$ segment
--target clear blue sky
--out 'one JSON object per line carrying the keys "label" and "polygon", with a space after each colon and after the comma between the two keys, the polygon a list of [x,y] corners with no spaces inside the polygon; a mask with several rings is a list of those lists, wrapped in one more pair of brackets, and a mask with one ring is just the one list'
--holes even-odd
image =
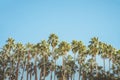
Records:
{"label": "clear blue sky", "polygon": [[99,37],[100,40],[108,43],[119,49],[120,49],[120,0],[71,0],[37,0],[39,1],[33,0],[0,0],[0,47],[5,44],[5,40],[6,41],[8,37],[13,37],[17,42],[19,41],[25,43],[29,42],[36,43],[43,39],[47,39],[50,33],[55,33],[59,36],[60,40],[65,40],[70,42],[74,39],[79,40],[81,40],[87,45],[91,37],[95,37],[93,36]]}
{"label": "clear blue sky", "polygon": [[37,0],[0,0],[0,47],[2,47],[5,43],[8,37],[12,37],[18,42],[26,43],[29,42],[36,43],[43,39],[48,39],[49,34],[51,33],[55,33],[59,36],[60,40],[64,40],[70,42],[74,39],[78,40],[82,40],[87,46],[90,39],[90,38],[95,37],[93,36],[99,37],[100,40],[107,43],[112,44],[115,48],[120,49],[120,0],[71,0]]}

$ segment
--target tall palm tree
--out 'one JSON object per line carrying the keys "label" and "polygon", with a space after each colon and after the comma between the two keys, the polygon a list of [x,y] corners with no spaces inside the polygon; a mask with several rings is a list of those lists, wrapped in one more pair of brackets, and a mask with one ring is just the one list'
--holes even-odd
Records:
{"label": "tall palm tree", "polygon": [[35,80],[38,80],[37,71],[37,66],[38,56],[39,52],[38,45],[34,45],[33,48],[32,56],[34,59],[34,70],[35,76]]}
{"label": "tall palm tree", "polygon": [[19,43],[15,44],[15,54],[14,55],[16,62],[17,66],[16,64],[16,76],[15,80],[18,80],[19,72],[20,62],[23,57],[24,53],[24,47],[22,43]]}
{"label": "tall palm tree", "polygon": [[110,71],[111,66],[111,62],[113,54],[115,54],[115,50],[116,52],[115,47],[114,49],[112,45],[108,45],[107,48],[107,57],[109,60],[109,77],[110,75],[111,69]]}
{"label": "tall palm tree", "polygon": [[[10,58],[11,56],[10,60],[11,59],[10,61],[12,62],[9,62],[11,67],[12,64],[13,66],[13,61],[12,60],[14,59],[13,55],[12,51],[13,52],[15,44],[15,40],[12,38],[8,38],[7,42],[6,40],[7,44],[5,45],[6,47],[6,53]],[[10,69],[10,75],[11,73],[10,77],[12,74],[12,70],[13,68]]]}
{"label": "tall palm tree", "polygon": [[103,64],[104,68],[104,72],[106,72],[105,64],[105,60],[107,57],[107,44],[104,43],[103,46],[103,51],[102,55],[104,66]]}
{"label": "tall palm tree", "polygon": [[118,78],[117,80],[119,80],[120,76],[119,78],[120,73],[119,75],[120,71],[119,73],[120,68],[119,65],[120,63],[119,58],[120,60],[119,50],[115,50],[117,51],[113,54],[112,59],[113,57],[112,62],[112,76],[113,74],[112,78],[115,78],[113,79]]}
{"label": "tall palm tree", "polygon": [[33,50],[33,47],[34,45],[30,43],[27,43],[25,46],[26,52],[25,56],[27,60],[26,63],[26,67],[27,75],[26,73],[27,77],[26,75],[26,80],[28,80],[29,74],[30,62],[31,58],[31,54]]}
{"label": "tall palm tree", "polygon": [[[119,62],[120,58],[120,50],[116,50],[117,58],[116,62],[117,64],[117,69],[116,72],[117,70],[118,79],[120,79],[120,60]],[[115,54],[115,53],[114,52],[114,54]]]}
{"label": "tall palm tree", "polygon": [[78,41],[77,47],[78,49],[78,56],[77,60],[78,58],[79,70],[79,75],[78,80],[80,80],[81,76],[81,70],[83,61],[85,58],[85,54],[84,54],[86,50],[86,46],[84,45],[82,41]]}
{"label": "tall palm tree", "polygon": [[[55,63],[54,65],[56,66],[53,66],[53,70],[55,70],[55,74],[54,72],[55,76],[54,74],[54,79],[56,79],[56,75],[57,71],[56,73],[57,66],[56,62],[57,64],[57,59],[58,61],[60,56],[60,52],[59,48],[55,48],[54,53],[55,53],[54,57]],[[60,70],[60,69],[59,68],[59,70]]]}
{"label": "tall palm tree", "polygon": [[[75,61],[76,57],[76,53],[78,52],[78,41],[74,40],[73,40],[71,44],[72,51],[74,54],[74,62],[76,62],[76,59]],[[75,76],[75,74],[74,72],[73,79],[74,80]]]}
{"label": "tall palm tree", "polygon": [[9,64],[8,60],[9,56],[7,55],[5,55],[7,54],[3,52],[5,51],[1,51],[0,54],[0,78],[1,80],[5,80],[7,75],[6,72],[8,68],[8,62]]}
{"label": "tall palm tree", "polygon": [[105,60],[107,57],[108,49],[108,45],[102,42],[101,41],[99,45],[100,49],[100,51],[99,55],[100,53],[103,60],[103,72],[104,70],[103,74],[103,78],[106,78],[106,71],[105,64]]}
{"label": "tall palm tree", "polygon": [[[99,41],[97,37],[93,37],[90,42],[90,45],[88,46],[90,50],[90,54],[92,57],[92,58],[95,62],[96,64],[96,56],[99,52]],[[98,66],[96,65],[95,64],[96,68],[96,78],[98,75]],[[93,68],[92,64],[93,66],[93,62],[90,63],[92,63],[91,66],[91,74],[93,69]]]}
{"label": "tall palm tree", "polygon": [[73,57],[70,55],[68,55],[66,59],[66,61],[65,66],[67,67],[65,67],[67,80],[71,80],[69,79],[73,80],[72,76],[75,72],[75,70],[77,67],[77,66],[74,61]]}
{"label": "tall palm tree", "polygon": [[21,75],[21,80],[23,80],[25,70],[26,62],[26,57],[25,56],[26,50],[24,50],[24,54],[21,61],[22,61],[21,68],[23,69]]}
{"label": "tall palm tree", "polygon": [[[38,65],[38,66],[40,70],[40,76],[39,80],[43,80],[44,76],[44,69],[45,71],[45,76],[46,78],[49,74],[51,70],[50,67],[51,65],[51,61],[47,60],[49,59],[47,58],[42,57],[40,60],[39,64]],[[44,60],[45,62],[45,70],[44,67]]]}
{"label": "tall palm tree", "polygon": [[[3,49],[4,55],[8,57],[7,61],[8,59],[9,63],[8,61],[9,64],[8,67],[9,65],[9,79],[11,77],[12,79],[13,75],[12,77],[13,73],[12,74],[13,71],[12,70],[14,69],[13,64],[13,54],[14,56],[13,52],[15,44],[15,40],[12,38],[7,38],[9,39],[5,42],[7,42],[3,47]],[[5,69],[4,67],[3,69]],[[4,62],[5,64],[5,61]],[[7,67],[7,66],[6,65],[6,67]]]}
{"label": "tall palm tree", "polygon": [[67,53],[67,51],[68,53],[71,47],[70,44],[64,41],[63,41],[58,45],[59,47],[59,49],[61,53],[62,57],[62,68],[63,72],[62,76],[63,80],[66,80],[65,71],[64,72],[65,68],[65,56]]}
{"label": "tall palm tree", "polygon": [[57,65],[56,70],[56,72],[57,80],[63,80],[62,77],[62,66],[61,65]]}
{"label": "tall palm tree", "polygon": [[[49,44],[51,45],[52,49],[51,53],[53,62],[53,64],[55,64],[54,66],[56,66],[56,61],[54,58],[55,56],[55,52],[54,52],[56,45],[57,47],[58,41],[58,36],[55,34],[50,34],[48,41]],[[56,68],[54,71],[54,80],[55,80],[55,72]],[[50,80],[52,80],[52,70],[51,72],[51,76]],[[52,66],[51,67],[52,69]]]}
{"label": "tall palm tree", "polygon": [[40,53],[41,55],[44,60],[42,61],[44,61],[44,65],[42,66],[44,66],[43,70],[44,68],[43,73],[43,80],[45,80],[46,74],[46,66],[47,62],[46,64],[47,61],[45,60],[48,60],[48,56],[50,56],[50,52],[49,45],[45,40],[43,40],[39,43],[39,47],[38,48],[40,49]]}

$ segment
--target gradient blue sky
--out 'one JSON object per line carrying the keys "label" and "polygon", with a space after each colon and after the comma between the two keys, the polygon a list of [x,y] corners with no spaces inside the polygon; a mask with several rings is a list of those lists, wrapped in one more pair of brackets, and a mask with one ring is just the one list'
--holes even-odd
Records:
{"label": "gradient blue sky", "polygon": [[[26,42],[36,43],[41,41],[39,40],[45,39],[47,40],[50,33],[56,33],[59,37],[61,42],[63,40],[70,42],[74,39],[78,40],[82,40],[87,46],[89,41],[93,36],[99,37],[100,40],[109,44],[112,44],[115,48],[120,49],[120,0],[53,0],[25,0],[0,0],[0,49],[4,44],[8,37],[13,37],[17,42],[28,43]],[[102,61],[98,58],[98,62],[102,65]]]}
{"label": "gradient blue sky", "polygon": [[87,46],[91,37],[97,36],[102,41],[111,44],[118,49],[120,49],[120,0],[71,0],[37,0],[39,1],[31,0],[1,0],[0,3],[0,47],[5,44],[5,40],[6,41],[8,37],[13,37],[17,42],[19,41],[25,43],[29,42],[36,43],[43,39],[47,39],[50,33],[55,33],[59,36],[60,40],[64,40],[70,42],[74,39],[78,40],[82,40]]}

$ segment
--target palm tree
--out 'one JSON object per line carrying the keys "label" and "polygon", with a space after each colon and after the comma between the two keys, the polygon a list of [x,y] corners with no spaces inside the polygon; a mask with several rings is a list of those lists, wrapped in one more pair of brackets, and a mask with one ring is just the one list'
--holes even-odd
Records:
{"label": "palm tree", "polygon": [[[74,63],[76,60],[75,61],[76,58],[76,54],[78,51],[78,41],[74,40],[73,40],[71,44],[72,51],[74,54]],[[73,79],[74,80],[75,76],[75,74],[74,72]]]}
{"label": "palm tree", "polygon": [[58,80],[63,80],[62,77],[62,66],[58,65],[57,64],[56,71],[56,75]]}
{"label": "palm tree", "polygon": [[[38,80],[37,73],[37,61],[38,51],[38,47],[35,45],[34,44],[32,50],[31,54],[34,59],[34,70],[35,76],[35,80]],[[31,66],[31,70],[32,70],[32,64]],[[30,71],[30,72],[31,72],[32,71]]]}
{"label": "palm tree", "polygon": [[79,70],[79,75],[78,80],[80,80],[81,76],[81,72],[82,64],[85,58],[85,54],[84,54],[86,50],[86,46],[84,45],[82,41],[79,41],[77,45],[78,51],[78,56],[77,60],[78,58]]}
{"label": "palm tree", "polygon": [[47,61],[45,60],[48,60],[48,56],[50,56],[50,52],[49,45],[45,40],[42,40],[40,44],[39,42],[39,47],[38,48],[40,49],[40,53],[42,57],[44,60],[43,59],[44,65],[43,65],[44,67],[43,70],[44,68],[43,73],[43,80],[45,80],[46,74],[46,66],[47,62],[46,64]]}
{"label": "palm tree", "polygon": [[[119,62],[120,58],[120,50],[118,50],[116,51],[117,57],[117,61],[116,59],[117,67],[117,71],[118,79],[120,79],[120,60]],[[115,53],[114,52],[114,54],[115,54]]]}
{"label": "palm tree", "polygon": [[[26,60],[25,53],[23,56],[21,61],[22,61],[21,67],[23,70],[22,71],[21,80],[23,80],[25,69],[26,64]],[[24,53],[26,52],[24,49]]]}
{"label": "palm tree", "polygon": [[5,80],[7,75],[6,72],[8,68],[8,60],[9,56],[7,55],[5,55],[7,54],[3,52],[5,51],[1,51],[0,54],[0,78],[1,80]]}
{"label": "palm tree", "polygon": [[9,39],[5,42],[7,42],[6,47],[8,51],[8,54],[12,53],[10,51],[14,48],[15,44],[14,40],[15,41],[13,38],[7,38]]}
{"label": "palm tree", "polygon": [[76,65],[72,56],[70,55],[68,55],[66,59],[66,61],[65,66],[67,67],[65,67],[67,80],[71,80],[69,79],[73,80],[72,77],[73,74],[75,74],[75,70],[77,69],[77,65]]}
{"label": "palm tree", "polygon": [[117,53],[116,52],[115,47],[114,49],[112,45],[108,45],[107,48],[107,57],[109,60],[109,77],[110,75],[111,69],[110,71],[111,66],[111,62],[113,54]]}
{"label": "palm tree", "polygon": [[119,75],[120,71],[120,66],[119,68],[120,64],[119,66],[120,62],[119,60],[120,58],[120,51],[119,50],[115,50],[117,51],[113,54],[112,59],[112,72],[113,76],[112,76],[114,79],[117,78],[117,80],[119,80],[120,76],[120,73]]}
{"label": "palm tree", "polygon": [[[38,65],[38,66],[40,70],[40,79],[38,80],[43,80],[44,76],[44,69],[45,71],[45,76],[46,78],[49,74],[51,70],[50,71],[51,62],[47,59],[49,58],[45,58],[43,56],[40,60],[39,64]],[[45,65],[45,70],[44,67],[44,59],[46,64]]]}
{"label": "palm tree", "polygon": [[[95,62],[96,63],[96,56],[99,52],[99,42],[97,37],[93,37],[90,42],[90,45],[88,46],[90,50],[90,55],[92,55],[92,58]],[[96,78],[98,75],[98,66],[96,65]],[[92,72],[93,68],[92,64],[93,66],[93,62],[91,62],[91,74]]]}
{"label": "palm tree", "polygon": [[[12,77],[13,73],[11,73],[15,71],[14,70],[15,66],[14,68],[13,66],[15,62],[14,59],[14,55],[13,57],[14,53],[13,55],[14,50],[15,46],[15,40],[12,38],[8,38],[7,42],[6,40],[7,43],[4,47],[6,47],[6,51],[5,55],[6,54],[10,57],[9,62],[10,60],[9,64],[10,63],[9,67],[10,71],[9,73],[10,73],[9,79],[11,77],[12,79],[13,75]],[[4,48],[4,49],[5,49],[5,48]]]}
{"label": "palm tree", "polygon": [[33,47],[34,45],[30,43],[27,43],[25,46],[26,51],[26,55],[25,56],[27,60],[26,64],[26,68],[27,72],[26,80],[28,80],[29,75],[29,71],[30,65],[31,54],[33,50]]}
{"label": "palm tree", "polygon": [[70,44],[64,41],[63,41],[58,45],[59,47],[59,49],[61,53],[62,57],[62,68],[63,72],[62,76],[63,80],[66,80],[65,73],[64,69],[65,71],[65,56],[70,49],[71,48]]}
{"label": "palm tree", "polygon": [[[6,40],[7,44],[4,45],[2,49],[2,57],[6,57],[3,59],[4,64],[3,62],[3,78],[5,78],[5,74],[6,76],[5,71],[6,69],[7,71],[8,75],[9,73],[9,78],[12,77],[13,72],[12,74],[13,67],[10,66],[14,64],[11,62],[13,58],[12,55],[13,55],[14,43],[14,39],[12,38],[8,38],[7,42]],[[10,57],[11,57],[11,58],[10,59]],[[8,66],[8,64],[9,64],[9,65]],[[6,65],[6,66],[5,67],[5,65]]]}
{"label": "palm tree", "polygon": [[[90,41],[90,44],[86,47],[83,43],[82,41],[73,40],[71,43],[71,45],[68,43],[64,41],[60,42],[59,46],[58,43],[58,36],[54,34],[51,34],[49,37],[48,41],[43,40],[39,43],[35,44],[28,43],[25,45],[24,45],[21,43],[15,43],[14,39],[12,38],[8,38],[7,43],[1,48],[0,49],[0,80],[16,80],[20,79],[23,80],[25,76],[24,75],[26,71],[26,80],[30,79],[31,80],[32,80],[32,77],[36,77],[33,79],[38,80],[45,80],[45,79],[49,74],[50,76],[50,80],[58,78],[56,79],[60,80],[72,80],[76,79],[75,76],[77,70],[79,75],[78,80],[88,80],[86,79],[93,80],[119,80],[120,78],[120,50],[118,50],[111,45],[109,45],[100,41],[99,41],[97,37],[93,37]],[[99,66],[96,60],[97,56],[98,56],[100,55],[103,60],[103,66]],[[109,60],[108,70],[106,70],[106,59]],[[73,56],[67,54],[70,50],[72,51],[73,55]],[[57,63],[59,59],[58,58],[62,59],[62,63]],[[40,71],[40,77],[38,77],[38,67]],[[53,71],[54,73],[54,78],[53,77]],[[77,61],[78,63],[75,62]],[[77,58],[76,56],[77,54]]]}
{"label": "palm tree", "polygon": [[18,43],[16,44],[15,45],[15,52],[14,56],[17,64],[16,67],[16,76],[15,80],[18,80],[19,70],[21,58],[22,60],[24,53],[24,45],[23,47],[22,43]]}
{"label": "palm tree", "polygon": [[103,63],[104,72],[104,76],[106,71],[105,64],[105,60],[107,57],[107,44],[104,43],[103,46],[103,51],[102,56],[104,65]]}
{"label": "palm tree", "polygon": [[57,64],[56,63],[60,56],[60,52],[59,48],[55,48],[54,52],[54,56],[55,64],[53,64],[53,68],[52,66],[53,70],[55,70],[55,71],[54,75],[55,73],[54,78],[55,80],[56,76],[57,71],[56,73]]}
{"label": "palm tree", "polygon": [[32,80],[32,76],[35,76],[35,79],[37,79],[36,73],[36,69],[34,64],[35,63],[31,62],[30,63],[27,68],[28,68],[29,80]]}
{"label": "palm tree", "polygon": [[100,46],[99,44],[100,48],[100,52],[99,55],[100,53],[103,60],[103,70],[104,68],[103,72],[104,70],[103,78],[106,78],[105,74],[106,76],[106,72],[105,68],[106,70],[105,65],[105,60],[107,57],[108,52],[109,54],[108,49],[108,45],[104,43],[100,42]]}
{"label": "palm tree", "polygon": [[[55,64],[54,66],[56,66],[56,61],[54,58],[55,56],[55,52],[54,52],[56,45],[57,47],[58,41],[58,36],[55,34],[50,34],[48,41],[49,44],[51,45],[52,49],[51,53],[53,62],[53,64]],[[55,80],[55,72],[56,68],[54,71],[54,80]],[[52,70],[51,72],[51,76],[50,80],[52,80]],[[52,69],[52,66],[51,67]]]}

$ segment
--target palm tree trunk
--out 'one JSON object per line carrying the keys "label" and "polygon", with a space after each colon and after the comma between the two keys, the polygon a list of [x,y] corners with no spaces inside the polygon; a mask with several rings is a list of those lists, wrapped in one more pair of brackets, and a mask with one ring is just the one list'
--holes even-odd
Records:
{"label": "palm tree trunk", "polygon": [[27,72],[26,80],[28,80],[29,74],[28,70],[30,62],[29,63],[30,57],[30,52],[28,50],[28,57],[27,55],[28,61],[26,66]]}
{"label": "palm tree trunk", "polygon": [[32,80],[32,73],[30,71],[30,80]]}
{"label": "palm tree trunk", "polygon": [[[54,59],[54,50],[55,48],[53,46],[52,51],[52,59]],[[55,80],[55,74],[56,68],[54,71],[54,79]],[[56,66],[56,60],[55,60],[52,62],[55,63]],[[51,80],[52,80],[52,74],[53,72],[51,72]]]}
{"label": "palm tree trunk", "polygon": [[43,79],[42,78],[42,70],[40,70],[40,74],[38,75],[40,75],[39,80]]}
{"label": "palm tree trunk", "polygon": [[120,78],[120,70],[118,73],[118,78]]}
{"label": "palm tree trunk", "polygon": [[4,80],[5,76],[5,65],[3,63],[3,73],[2,80]]}
{"label": "palm tree trunk", "polygon": [[43,74],[42,76],[42,72],[44,71],[40,70],[40,76],[39,80],[42,80]]}
{"label": "palm tree trunk", "polygon": [[[96,77],[98,77],[98,66],[96,64]],[[94,58],[96,63],[96,56]]]}
{"label": "palm tree trunk", "polygon": [[69,80],[69,74],[67,74],[67,80]]}
{"label": "palm tree trunk", "polygon": [[55,65],[54,76],[54,80],[55,80],[56,76],[56,59],[55,61]]}
{"label": "palm tree trunk", "polygon": [[35,60],[34,58],[35,62],[34,68],[35,74],[35,80],[38,80],[37,74],[37,70],[36,61],[36,54],[35,56]]}
{"label": "palm tree trunk", "polygon": [[103,61],[104,73],[103,77],[105,78],[105,58],[103,58]]}
{"label": "palm tree trunk", "polygon": [[62,67],[63,73],[62,74],[63,80],[66,80],[65,77],[64,66],[65,68],[64,64],[65,66],[64,59],[65,56],[63,54],[62,58],[63,64],[62,62]]}
{"label": "palm tree trunk", "polygon": [[104,73],[105,71],[105,58],[103,58],[103,61],[104,65],[103,63],[104,69]]}
{"label": "palm tree trunk", "polygon": [[43,75],[44,75],[42,70],[41,69],[40,76],[40,80],[43,80]]}
{"label": "palm tree trunk", "polygon": [[[92,67],[93,63],[91,60],[91,64],[90,69],[91,67],[90,73],[90,77],[93,78],[93,65]],[[93,57],[92,58],[93,60]]]}
{"label": "palm tree trunk", "polygon": [[46,68],[45,63],[45,56],[44,59],[44,80],[45,80],[45,75],[46,71],[45,66]]}
{"label": "palm tree trunk", "polygon": [[52,66],[53,54],[53,47],[52,50],[52,57],[50,69],[51,70],[50,73],[50,80],[52,80],[52,72],[53,74],[52,70]]}
{"label": "palm tree trunk", "polygon": [[32,80],[32,64],[30,67],[31,70],[30,71],[30,80]]}
{"label": "palm tree trunk", "polygon": [[[9,80],[11,80],[12,72],[12,70],[10,68],[10,73]],[[11,66],[13,69],[13,59],[11,62]]]}
{"label": "palm tree trunk", "polygon": [[18,80],[18,76],[19,70],[20,59],[19,58],[17,65],[16,76],[15,80]]}
{"label": "palm tree trunk", "polygon": [[73,76],[72,78],[72,72],[71,74],[71,80],[72,80]]}
{"label": "palm tree trunk", "polygon": [[25,69],[25,63],[23,69],[22,73],[21,80],[23,80],[23,77]]}
{"label": "palm tree trunk", "polygon": [[109,74],[110,72],[110,58],[109,60]]}
{"label": "palm tree trunk", "polygon": [[81,64],[79,64],[79,76],[78,80],[80,80],[81,76]]}
{"label": "palm tree trunk", "polygon": [[26,80],[28,80],[28,75],[29,77],[28,72],[28,65],[26,65],[27,71],[27,75]]}
{"label": "palm tree trunk", "polygon": [[[73,80],[75,80],[75,73],[73,73]],[[75,56],[76,56],[74,52],[74,64],[75,62]]]}
{"label": "palm tree trunk", "polygon": [[51,76],[50,74],[50,80],[52,80],[52,71],[50,71],[51,73],[50,72]]}
{"label": "palm tree trunk", "polygon": [[[93,61],[91,61],[90,70],[90,77],[91,79],[89,80],[93,79]],[[93,54],[91,59],[94,60]]]}
{"label": "palm tree trunk", "polygon": [[85,77],[86,79],[85,75],[85,71],[83,71],[82,78],[82,80],[86,80]]}
{"label": "palm tree trunk", "polygon": [[38,80],[37,75],[37,70],[36,63],[34,67],[35,75],[35,80]]}

